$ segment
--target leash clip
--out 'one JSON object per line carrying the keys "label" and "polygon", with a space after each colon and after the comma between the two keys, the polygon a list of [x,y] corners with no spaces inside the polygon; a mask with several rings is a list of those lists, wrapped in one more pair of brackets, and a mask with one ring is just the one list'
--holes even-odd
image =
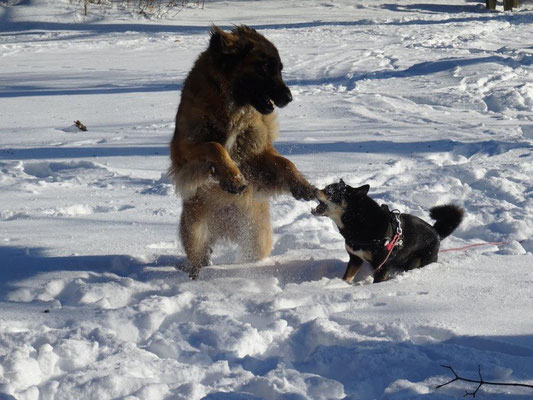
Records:
{"label": "leash clip", "polygon": [[396,232],[400,237],[403,233],[403,230],[401,224],[401,219],[400,221],[401,212],[397,209],[395,209],[391,211],[392,215],[393,213],[397,222]]}

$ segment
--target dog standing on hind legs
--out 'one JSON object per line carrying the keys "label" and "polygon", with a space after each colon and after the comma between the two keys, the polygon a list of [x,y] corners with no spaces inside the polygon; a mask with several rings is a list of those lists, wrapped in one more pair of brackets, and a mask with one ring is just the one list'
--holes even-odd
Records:
{"label": "dog standing on hind legs", "polygon": [[208,48],[199,56],[184,83],[176,118],[174,135],[170,145],[171,166],[169,170],[177,191],[182,196],[183,208],[180,221],[180,237],[190,265],[190,278],[197,279],[201,267],[209,264],[212,245],[219,239],[225,238],[240,244],[248,260],[259,260],[270,254],[272,244],[268,197],[289,192],[297,199],[310,200],[315,198],[317,189],[306,180],[293,163],[279,154],[272,145],[279,131],[274,106],[283,107],[292,101],[292,96],[282,77],[282,64],[276,47],[262,35],[248,26],[238,26],[228,33],[213,25]]}

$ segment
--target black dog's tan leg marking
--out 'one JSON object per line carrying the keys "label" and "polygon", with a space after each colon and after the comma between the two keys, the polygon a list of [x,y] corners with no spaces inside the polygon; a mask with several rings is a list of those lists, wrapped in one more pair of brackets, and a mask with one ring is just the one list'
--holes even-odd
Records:
{"label": "black dog's tan leg marking", "polygon": [[349,283],[352,283],[357,273],[361,267],[363,263],[362,259],[356,256],[352,255],[350,255],[350,260],[348,264],[347,268],[343,277],[343,281],[344,280]]}
{"label": "black dog's tan leg marking", "polygon": [[389,275],[392,270],[391,266],[383,265],[379,270],[374,273],[374,283],[378,283],[387,280]]}

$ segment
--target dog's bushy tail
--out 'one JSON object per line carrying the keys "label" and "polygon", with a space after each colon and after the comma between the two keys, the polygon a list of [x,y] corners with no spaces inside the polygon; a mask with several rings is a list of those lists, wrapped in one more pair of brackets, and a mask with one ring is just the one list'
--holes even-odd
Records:
{"label": "dog's bushy tail", "polygon": [[461,207],[453,204],[448,205],[443,205],[434,207],[430,209],[430,217],[436,221],[433,227],[437,232],[440,238],[442,239],[450,235],[459,225],[463,221],[464,211]]}

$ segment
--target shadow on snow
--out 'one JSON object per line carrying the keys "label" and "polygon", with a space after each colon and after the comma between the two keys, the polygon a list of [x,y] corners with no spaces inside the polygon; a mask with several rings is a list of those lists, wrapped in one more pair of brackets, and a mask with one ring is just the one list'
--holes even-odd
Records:
{"label": "shadow on snow", "polygon": [[[384,70],[354,75],[345,75],[333,77],[322,77],[307,79],[286,79],[287,85],[292,86],[341,85],[346,86],[347,90],[353,90],[359,81],[417,77],[425,76],[466,66],[489,63],[495,63],[509,66],[514,68],[527,65],[533,65],[533,55],[524,55],[519,59],[498,55],[472,58],[452,58],[415,64],[403,70]],[[182,87],[181,83],[171,83],[167,82],[155,83],[144,85],[120,86],[105,84],[92,87],[70,87],[60,88],[12,84],[0,86],[0,98],[7,98],[39,96],[85,95],[100,94],[113,94],[179,91]]]}
{"label": "shadow on snow", "polygon": [[[45,248],[29,248],[12,246],[0,246],[0,258],[2,262],[0,269],[0,287],[5,294],[8,290],[16,287],[18,282],[46,273],[65,271],[84,271],[102,274],[111,273],[121,277],[128,277],[144,282],[158,278],[176,280],[177,282],[188,281],[187,273],[173,269],[177,265],[183,265],[186,260],[183,256],[160,255],[149,261],[144,261],[128,255],[84,255],[50,256]],[[282,286],[291,283],[298,283],[326,278],[338,278],[342,276],[346,263],[340,260],[333,259],[327,260],[311,260],[288,261],[281,264],[276,263],[267,265],[239,264],[201,268],[200,280],[205,281],[228,278],[256,278],[276,277]]]}
{"label": "shadow on snow", "polygon": [[[452,152],[468,157],[478,154],[482,154],[492,156],[504,153],[513,149],[533,149],[533,144],[526,142],[511,142],[491,140],[471,143],[445,139],[414,142],[398,142],[383,140],[376,140],[360,142],[328,142],[322,143],[276,142],[275,147],[284,156],[329,153],[362,153],[385,154],[402,154]],[[168,145],[159,146],[105,147],[50,147],[11,149],[0,149],[0,160],[66,159],[100,157],[160,156],[169,156]]]}
{"label": "shadow on snow", "polygon": [[[507,14],[494,13],[476,5],[454,6],[426,4],[414,4],[403,6],[395,4],[385,4],[381,7],[393,11],[420,11],[443,14],[464,14],[464,17],[445,18],[438,20],[432,19],[428,20],[420,19],[404,21],[400,20],[395,20],[378,23],[374,20],[364,19],[349,21],[327,21],[319,20],[304,22],[273,24],[254,24],[253,27],[259,30],[294,29],[322,27],[377,25],[426,25],[473,22],[487,22],[495,20],[502,20],[514,24],[528,24],[533,21],[533,17],[530,13],[524,14],[517,13]],[[0,34],[23,34],[23,31],[31,30],[41,33],[52,31],[74,31],[92,32],[99,34],[135,32],[156,33],[170,33],[188,35],[208,34],[210,26],[194,26],[152,23],[119,23],[115,24],[103,23],[66,23],[33,21],[15,22],[11,21],[10,12],[5,12],[1,20]],[[234,29],[234,25],[219,25],[226,30]]]}

